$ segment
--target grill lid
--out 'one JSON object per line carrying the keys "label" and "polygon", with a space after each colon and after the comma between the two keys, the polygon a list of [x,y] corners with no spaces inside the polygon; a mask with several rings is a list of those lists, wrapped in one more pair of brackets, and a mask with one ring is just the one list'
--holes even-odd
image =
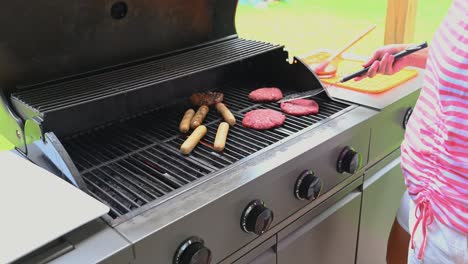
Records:
{"label": "grill lid", "polygon": [[66,77],[89,71],[105,68],[170,52],[229,37],[237,37],[234,23],[237,0],[126,0],[104,1],[84,0],[76,1],[42,0],[36,1],[18,0],[6,2],[0,12],[0,24],[3,25],[2,38],[0,42],[0,87],[15,88]]}

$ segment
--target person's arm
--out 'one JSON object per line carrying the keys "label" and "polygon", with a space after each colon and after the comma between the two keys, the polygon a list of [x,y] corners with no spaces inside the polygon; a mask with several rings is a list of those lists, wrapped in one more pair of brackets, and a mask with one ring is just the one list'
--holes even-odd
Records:
{"label": "person's arm", "polygon": [[401,58],[395,61],[393,53],[394,54],[403,50],[410,46],[414,44],[390,44],[382,47],[376,50],[372,57],[362,66],[365,67],[371,66],[367,74],[363,75],[354,79],[358,81],[366,77],[372,78],[377,74],[391,75],[399,71],[408,66],[412,66],[424,69],[426,65],[428,54],[428,49],[424,49],[411,54],[407,56]]}

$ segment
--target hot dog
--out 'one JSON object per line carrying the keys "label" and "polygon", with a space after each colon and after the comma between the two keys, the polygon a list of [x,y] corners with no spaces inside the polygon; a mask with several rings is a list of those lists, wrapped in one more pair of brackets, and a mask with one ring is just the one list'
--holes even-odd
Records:
{"label": "hot dog", "polygon": [[180,150],[182,154],[188,155],[197,145],[207,132],[207,127],[203,125],[199,125],[185,141],[181,146]]}
{"label": "hot dog", "polygon": [[190,124],[192,119],[195,114],[195,111],[192,109],[188,109],[185,113],[179,127],[180,132],[185,133],[187,133],[188,132],[190,128]]}
{"label": "hot dog", "polygon": [[203,123],[203,121],[208,113],[209,109],[208,106],[204,105],[201,105],[198,110],[192,119],[190,127],[193,129],[197,128],[199,126]]}
{"label": "hot dog", "polygon": [[227,136],[229,129],[229,124],[225,122],[223,122],[219,125],[214,143],[214,150],[220,152],[221,152],[224,150],[226,142]]}
{"label": "hot dog", "polygon": [[236,119],[232,113],[226,106],[225,104],[221,103],[217,103],[216,106],[217,111],[221,114],[226,122],[232,126],[234,126],[236,123]]}

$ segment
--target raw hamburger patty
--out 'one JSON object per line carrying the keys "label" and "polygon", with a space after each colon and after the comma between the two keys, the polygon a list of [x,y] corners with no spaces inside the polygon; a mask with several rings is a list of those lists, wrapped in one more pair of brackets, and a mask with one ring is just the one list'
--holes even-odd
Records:
{"label": "raw hamburger patty", "polygon": [[264,130],[274,128],[280,126],[285,122],[286,116],[279,112],[274,110],[264,109],[260,109],[258,110],[253,110],[246,113],[242,121],[244,127],[250,128],[258,130]]}
{"label": "raw hamburger patty", "polygon": [[319,107],[319,106],[314,100],[304,99],[298,99],[290,101],[286,102],[282,102],[280,105],[280,109],[281,107],[282,111],[288,114],[296,116],[301,116],[314,114],[318,113]]}
{"label": "raw hamburger patty", "polygon": [[223,93],[215,92],[209,92],[207,93],[197,93],[193,94],[190,98],[190,100],[192,104],[197,106],[208,105],[208,106],[213,105],[217,103],[221,103],[222,102],[224,98],[224,94]]}
{"label": "raw hamburger patty", "polygon": [[274,102],[279,100],[283,98],[283,95],[280,89],[275,87],[271,87],[273,88],[260,88],[253,91],[249,94],[249,99],[256,102]]}

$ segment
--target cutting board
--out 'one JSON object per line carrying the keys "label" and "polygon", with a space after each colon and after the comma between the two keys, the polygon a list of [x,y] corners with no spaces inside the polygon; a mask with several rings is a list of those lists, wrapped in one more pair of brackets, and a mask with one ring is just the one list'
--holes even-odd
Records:
{"label": "cutting board", "polygon": [[0,225],[0,263],[8,263],[17,259],[75,229],[80,226],[105,214],[109,211],[108,207],[65,181],[10,151],[2,151],[0,155],[0,206],[1,210]]}
{"label": "cutting board", "polygon": [[[342,77],[353,73],[362,69],[364,61],[345,58],[336,58],[332,64],[337,67],[337,73],[333,78],[321,79],[322,82],[328,84],[332,84],[337,87],[348,89],[365,93],[376,94],[382,93],[392,89],[414,78],[418,75],[418,71],[413,69],[404,69],[392,75],[383,75],[379,74],[372,78],[366,78],[356,82],[353,80],[343,83],[336,83]],[[330,55],[330,53],[324,52],[319,52],[308,56],[303,59],[308,64],[314,64],[326,60]]]}

